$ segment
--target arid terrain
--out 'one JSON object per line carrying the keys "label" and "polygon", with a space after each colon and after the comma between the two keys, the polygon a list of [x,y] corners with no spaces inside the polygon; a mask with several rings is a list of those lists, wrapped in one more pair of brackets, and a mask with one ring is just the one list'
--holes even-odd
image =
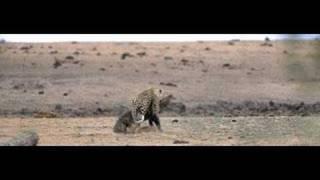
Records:
{"label": "arid terrain", "polygon": [[[179,145],[305,145],[320,144],[318,118],[320,114],[320,41],[259,41],[240,41],[169,43],[80,43],[76,42],[60,43],[0,43],[0,141],[12,136],[20,129],[33,128],[40,133],[40,145],[174,145],[174,140]],[[129,98],[148,87],[161,87],[167,95],[171,94],[176,98],[160,116],[164,127],[164,133],[144,128],[141,133],[124,135],[112,133],[112,127],[119,115],[128,109]]]}

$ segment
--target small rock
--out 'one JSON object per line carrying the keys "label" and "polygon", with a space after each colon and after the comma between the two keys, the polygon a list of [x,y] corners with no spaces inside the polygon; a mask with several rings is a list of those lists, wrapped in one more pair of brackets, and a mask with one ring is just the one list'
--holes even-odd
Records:
{"label": "small rock", "polygon": [[68,93],[64,93],[63,96],[68,96]]}
{"label": "small rock", "polygon": [[103,68],[98,69],[101,71],[105,71],[107,69]]}
{"label": "small rock", "polygon": [[57,54],[59,52],[56,50],[52,51],[50,51],[50,54]]}
{"label": "small rock", "polygon": [[128,57],[133,57],[133,55],[130,55],[132,54],[125,52],[127,53],[123,53],[121,57],[122,61],[123,60]]}
{"label": "small rock", "polygon": [[53,65],[55,69],[62,65],[62,62],[60,60],[56,59],[55,60],[55,61]]}
{"label": "small rock", "polygon": [[232,122],[236,122],[235,118],[234,120],[233,118]]}
{"label": "small rock", "polygon": [[72,56],[66,56],[65,59],[73,60],[75,58]]}
{"label": "small rock", "polygon": [[44,91],[39,91],[38,94],[40,95],[44,94]]}
{"label": "small rock", "polygon": [[184,64],[182,65],[187,65],[189,61],[190,60],[184,59],[183,59],[180,61]]}
{"label": "small rock", "polygon": [[177,87],[177,85],[169,82],[169,83],[160,82],[160,85],[170,86],[175,87]]}
{"label": "small rock", "polygon": [[190,141],[180,140],[174,140],[173,144],[188,144],[189,142]]}
{"label": "small rock", "polygon": [[100,56],[101,56],[101,53],[99,52],[95,55]]}
{"label": "small rock", "polygon": [[97,112],[99,113],[103,113],[103,110],[101,108],[97,108]]}
{"label": "small rock", "polygon": [[206,51],[210,51],[211,49],[208,47],[205,48]]}
{"label": "small rock", "polygon": [[228,45],[234,45],[234,42],[232,41],[228,41]]}
{"label": "small rock", "polygon": [[232,66],[228,63],[226,63],[221,66],[225,67],[229,67]]}
{"label": "small rock", "polygon": [[141,52],[137,53],[137,55],[141,57],[146,56],[146,52]]}
{"label": "small rock", "polygon": [[172,60],[174,58],[167,56],[166,57],[165,55],[164,60]]}
{"label": "small rock", "polygon": [[26,51],[32,48],[34,46],[31,45],[29,46],[23,46],[19,49],[21,50],[25,50]]}
{"label": "small rock", "polygon": [[81,54],[79,53],[81,52],[76,51],[72,54],[77,55]]}
{"label": "small rock", "polygon": [[178,123],[178,121],[179,120],[176,119],[172,120],[172,123]]}

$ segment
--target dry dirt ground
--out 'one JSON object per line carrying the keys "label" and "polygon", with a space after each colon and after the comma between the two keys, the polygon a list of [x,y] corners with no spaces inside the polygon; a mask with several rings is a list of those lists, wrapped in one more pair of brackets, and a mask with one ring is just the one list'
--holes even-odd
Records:
{"label": "dry dirt ground", "polygon": [[0,113],[4,115],[13,113],[20,114],[27,114],[34,111],[69,111],[92,112],[100,108],[105,111],[105,115],[118,116],[111,111],[128,105],[128,98],[149,87],[162,87],[167,94],[173,94],[177,102],[181,102],[189,108],[202,104],[212,104],[219,100],[234,102],[240,102],[249,100],[261,102],[267,101],[280,102],[314,103],[319,101],[320,93],[320,41],[281,41],[271,42],[273,46],[262,46],[262,41],[244,42],[240,41],[231,45],[226,42],[163,43],[24,43],[10,43],[0,44]]}
{"label": "dry dirt ground", "polygon": [[[313,112],[320,112],[320,41],[271,41],[272,46],[262,45],[262,41],[240,41],[231,44],[227,42],[162,43],[79,43],[75,42],[61,43],[0,43],[0,139],[4,140],[14,135],[18,130],[26,128],[35,128],[40,136],[40,145],[172,145],[175,140],[188,141],[187,145],[307,145],[320,144],[318,118]],[[177,99],[173,100],[186,106],[186,113],[182,116],[178,113],[165,113],[161,115],[165,133],[160,133],[148,128],[137,134],[121,135],[112,133],[112,127],[118,115],[128,107],[128,98],[149,87],[161,87],[166,94],[171,94]],[[199,114],[189,110],[200,105],[212,105],[221,100],[236,103],[240,103],[244,101],[282,103],[302,103],[306,104],[319,103],[312,106],[312,113],[305,116],[287,116],[261,117],[258,110],[258,117],[218,117],[215,113]],[[62,117],[43,119],[33,117],[36,111],[60,113]],[[289,109],[303,111],[307,109],[292,105]],[[178,119],[178,123],[173,123],[172,119]],[[267,106],[263,111],[269,111]],[[282,111],[275,115],[282,115]]]}
{"label": "dry dirt ground", "polygon": [[101,146],[112,146],[117,145],[124,146],[128,145],[132,146],[139,145],[157,146],[161,145],[172,146],[204,145],[209,146],[226,145],[259,146],[270,145],[281,146],[320,145],[320,124],[319,117],[297,117],[293,116],[289,117],[278,117],[208,117],[200,118],[196,117],[180,118],[162,118],[164,132],[161,133],[154,128],[148,128],[147,122],[141,127],[140,132],[133,134],[116,134],[112,132],[112,127],[115,122],[116,118],[72,118],[50,119],[23,119],[19,118],[11,119],[0,119],[0,137],[3,141],[15,136],[18,131],[25,129],[34,129],[40,136],[39,146],[55,145],[70,146],[86,146],[90,145]]}

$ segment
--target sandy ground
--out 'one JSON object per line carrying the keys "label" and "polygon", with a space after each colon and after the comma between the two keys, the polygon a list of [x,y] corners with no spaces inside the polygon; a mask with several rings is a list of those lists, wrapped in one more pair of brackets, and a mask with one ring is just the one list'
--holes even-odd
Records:
{"label": "sandy ground", "polygon": [[[20,130],[30,128],[36,129],[40,136],[40,145],[320,145],[318,116],[301,117],[297,116],[253,117],[193,117],[191,113],[183,117],[163,114],[161,120],[165,132],[161,133],[146,127],[136,134],[113,134],[112,129],[118,114],[111,114],[113,110],[128,106],[130,97],[149,87],[161,87],[166,94],[171,94],[176,98],[174,102],[181,102],[189,108],[202,104],[212,104],[220,100],[231,102],[251,101],[258,102],[283,102],[288,103],[295,102],[314,103],[320,101],[320,45],[319,41],[283,41],[271,42],[273,46],[262,46],[260,41],[244,42],[240,41],[231,45],[226,42],[164,43],[21,43],[5,43],[0,45],[0,139],[5,140],[13,136]],[[78,111],[83,112],[94,112],[100,109],[105,110],[115,117],[57,118],[44,119],[28,117],[21,117],[29,112],[40,111],[46,112],[59,111],[63,113]],[[173,144],[175,140],[189,142],[182,144]],[[14,113],[19,117],[8,117]],[[178,118],[177,124],[171,121]]]}
{"label": "sandy ground", "polygon": [[[272,145],[281,146],[320,145],[320,126],[319,117],[281,117],[236,117],[232,118],[228,117],[212,117],[194,118],[190,117],[186,118],[162,118],[164,132],[161,133],[154,128],[149,128],[147,123],[143,124],[139,132],[135,134],[116,134],[111,131],[116,118],[74,118],[52,119],[23,119],[19,118],[13,119],[0,119],[0,139],[5,140],[16,135],[17,132],[24,129],[33,129],[37,131],[40,138],[39,145],[42,146],[52,145],[83,146],[93,145],[97,146],[109,146],[118,145],[122,146],[131,145],[149,145],[153,146],[166,145],[171,146],[180,145],[200,145],[213,146],[220,145],[224,146],[228,145],[257,146]],[[174,141],[180,141],[180,144],[174,144]],[[179,121],[172,121],[176,119]]]}
{"label": "sandy ground", "polygon": [[[175,95],[177,102],[181,102],[190,107],[200,104],[211,104],[219,100],[225,100],[235,102],[248,100],[259,101],[290,102],[301,102],[310,103],[319,101],[320,93],[320,69],[319,53],[320,45],[319,41],[283,41],[271,42],[273,46],[261,46],[262,41],[252,42],[241,42],[230,45],[226,42],[165,43],[35,43],[31,44],[11,43],[0,44],[0,112],[24,111],[24,112],[36,110],[43,111],[53,111],[57,105],[65,109],[82,109],[88,111],[92,111],[98,108],[108,108],[112,109],[118,106],[128,106],[128,98],[149,87],[162,87],[166,93]],[[53,67],[56,60],[61,62],[61,66]],[[161,85],[172,82],[173,86]]]}

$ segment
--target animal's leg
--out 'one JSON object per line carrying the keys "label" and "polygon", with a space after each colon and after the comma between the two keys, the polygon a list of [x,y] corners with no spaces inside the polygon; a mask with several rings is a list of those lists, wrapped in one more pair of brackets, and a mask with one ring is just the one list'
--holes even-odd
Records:
{"label": "animal's leg", "polygon": [[158,116],[159,115],[154,115],[153,114],[152,119],[156,125],[159,131],[163,132],[162,128],[161,127],[160,120]]}

